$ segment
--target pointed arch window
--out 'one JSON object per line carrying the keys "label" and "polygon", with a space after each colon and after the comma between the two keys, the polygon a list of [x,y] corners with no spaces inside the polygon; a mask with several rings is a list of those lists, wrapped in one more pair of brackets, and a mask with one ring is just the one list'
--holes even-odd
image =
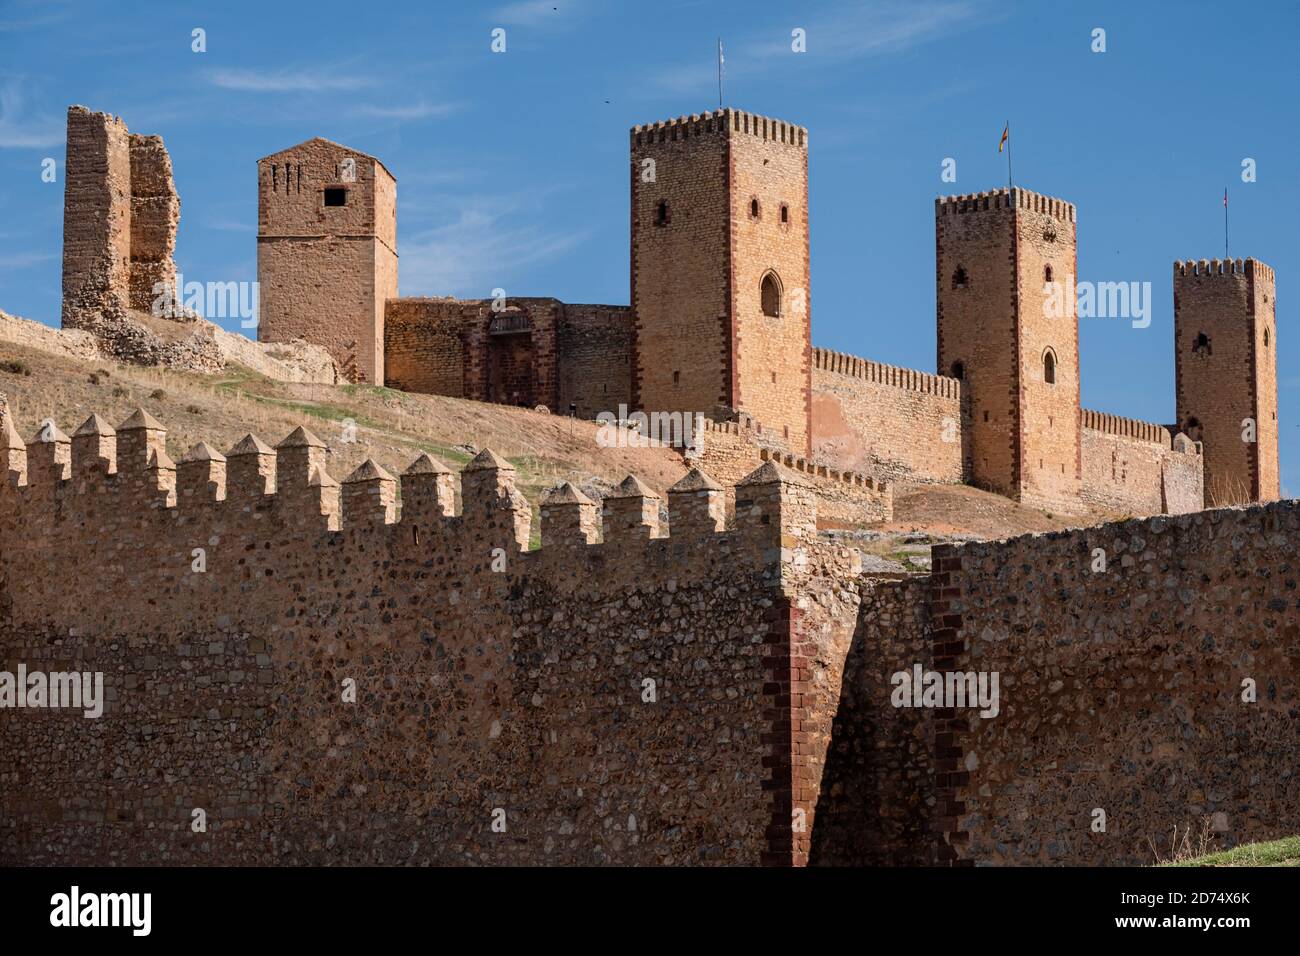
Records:
{"label": "pointed arch window", "polygon": [[780,281],[774,272],[769,271],[762,277],[760,290],[762,311],[766,316],[778,317],[782,315],[781,307],[782,299],[782,289]]}

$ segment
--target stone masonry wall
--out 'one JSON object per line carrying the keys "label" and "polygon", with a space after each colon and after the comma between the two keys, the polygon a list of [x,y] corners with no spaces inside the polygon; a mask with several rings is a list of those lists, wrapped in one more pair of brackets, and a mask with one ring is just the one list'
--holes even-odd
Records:
{"label": "stone masonry wall", "polygon": [[452,298],[423,298],[406,297],[387,300],[384,329],[387,385],[392,388],[413,392],[464,397],[464,325],[462,311],[466,303]]}
{"label": "stone masonry wall", "polygon": [[814,460],[892,481],[957,483],[968,473],[962,456],[966,433],[962,427],[960,382],[956,379],[890,366],[823,349],[813,349],[813,428]]}
{"label": "stone masonry wall", "polygon": [[[424,456],[403,476],[399,519],[395,480],[368,462],[340,485],[323,472],[324,444],[298,429],[273,450],[249,436],[224,457],[202,444],[175,466],[164,454],[162,426],[141,411],[115,430],[93,416],[70,441],[55,428],[24,447],[0,405],[0,659],[5,669],[102,671],[109,701],[98,721],[65,711],[0,709],[0,862],[7,864],[785,863],[807,858],[807,836],[791,832],[794,804],[808,808],[794,753],[801,635],[782,558],[810,544],[816,504],[801,480],[769,462],[737,491],[736,530],[721,533],[719,492],[704,485],[670,493],[671,537],[657,532],[658,508],[636,499],[607,499],[602,544],[594,506],[568,487],[541,505],[542,548],[527,553],[529,506],[513,489],[513,468],[485,451],[461,475],[462,514],[453,516],[454,477]],[[207,811],[207,833],[190,830],[194,807]],[[356,703],[342,700],[345,681],[355,681]]]}
{"label": "stone masonry wall", "polygon": [[[825,697],[833,719],[821,780],[810,862],[814,865],[930,865],[939,862],[941,849],[931,829],[932,802],[936,786],[929,711],[919,709],[895,709],[889,706],[892,674],[911,670],[916,663],[928,669],[932,659],[928,577],[919,575],[903,578],[865,575],[857,579],[856,625],[847,648],[828,645],[816,656],[832,685],[842,688],[837,695]],[[816,602],[813,608],[836,605]]]}
{"label": "stone masonry wall", "polygon": [[76,106],[68,110],[67,129],[63,247],[63,297],[62,320],[64,327],[90,329],[101,314],[123,310],[129,305],[131,225],[130,220],[130,154],[127,128],[121,119]]}
{"label": "stone masonry wall", "polygon": [[559,414],[569,414],[571,407],[579,418],[591,420],[604,411],[617,414],[620,404],[631,406],[632,336],[631,307],[587,304],[564,304],[557,341],[559,399],[558,408],[551,410]]}
{"label": "stone masonry wall", "polygon": [[1203,460],[1197,445],[1181,433],[1174,436],[1163,426],[1084,409],[1082,413],[1082,447],[1083,477],[1081,495],[1084,502],[1102,510],[1133,516],[1191,513],[1203,509]]}
{"label": "stone masonry wall", "polygon": [[[1156,853],[1168,856],[1173,826],[1198,832],[1206,819],[1225,845],[1282,837],[1300,831],[1300,781],[1295,720],[1300,701],[1299,508],[1296,501],[1148,519],[1004,541],[935,547],[932,607],[936,669],[1000,673],[1000,715],[984,720],[970,710],[934,711],[938,780],[937,819],[947,844],[962,861],[999,864],[1150,865]],[[1258,699],[1243,701],[1245,680],[1253,681]],[[1105,832],[1094,831],[1097,808],[1105,812]],[[1096,571],[1098,549],[1104,551],[1105,571]]]}

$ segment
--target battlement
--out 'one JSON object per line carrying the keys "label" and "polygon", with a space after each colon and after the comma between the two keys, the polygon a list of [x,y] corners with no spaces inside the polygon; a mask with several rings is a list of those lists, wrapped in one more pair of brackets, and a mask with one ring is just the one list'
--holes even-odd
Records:
{"label": "battlement", "polygon": [[911,391],[956,399],[960,398],[961,383],[958,379],[880,363],[847,354],[821,348],[813,348],[813,356],[815,368],[879,384],[888,385]]}
{"label": "battlement", "polygon": [[[29,522],[53,520],[73,534],[86,515],[113,515],[118,523],[164,511],[196,541],[206,539],[205,527],[246,524],[271,516],[290,526],[326,534],[354,535],[386,526],[403,526],[396,534],[435,535],[438,523],[459,525],[460,534],[483,535],[527,551],[531,507],[515,489],[513,465],[486,449],[462,469],[459,493],[461,514],[452,513],[456,496],[451,470],[422,453],[398,479],[368,460],[340,482],[325,473],[326,444],[300,426],[273,448],[250,433],[223,455],[202,441],[176,464],[167,456],[163,426],[141,408],[115,430],[94,414],[70,438],[49,421],[24,447],[7,416],[0,423],[0,476],[0,510],[20,528]],[[593,503],[571,492],[551,494],[541,506],[541,546],[572,543],[572,530],[581,526],[586,543],[614,546],[620,541],[647,541],[652,534],[632,534],[625,519],[602,527],[590,514],[576,514]],[[775,484],[803,482],[798,471],[870,489],[881,487],[865,476],[827,472],[786,456],[790,468]],[[779,523],[774,512],[761,507],[738,517],[737,532],[769,533],[764,528]],[[670,532],[674,515],[690,515],[695,488],[683,497],[676,488],[669,491]],[[676,543],[699,534],[694,522],[687,521],[671,535]],[[740,482],[763,486],[762,466]],[[635,510],[654,513],[654,538],[659,536],[657,507]],[[645,489],[633,475],[623,487]],[[643,496],[659,500],[648,489]]]}
{"label": "battlement", "polygon": [[1017,187],[1010,190],[1005,188],[978,193],[937,197],[935,201],[936,215],[957,215],[994,209],[1015,208],[1025,209],[1045,214],[1064,222],[1076,222],[1076,206],[1064,200]]}
{"label": "battlement", "polygon": [[763,461],[774,461],[796,471],[810,476],[882,493],[890,492],[891,484],[855,472],[835,470],[824,465],[817,465],[803,458],[764,448],[759,453]]}
{"label": "battlement", "polygon": [[[1111,435],[1160,445],[1164,447],[1179,450],[1170,429],[1166,426],[1088,409],[1081,409],[1081,427]],[[1196,444],[1191,442],[1190,453],[1198,453]]]}
{"label": "battlement", "polygon": [[1248,258],[1224,259],[1176,260],[1173,264],[1173,274],[1176,281],[1181,278],[1196,278],[1210,276],[1247,276],[1274,283],[1274,270],[1257,259]]}
{"label": "battlement", "polygon": [[634,126],[630,133],[632,148],[636,147],[714,134],[724,134],[731,137],[746,135],[803,149],[807,148],[807,129],[784,121],[730,108],[726,108],[653,123]]}

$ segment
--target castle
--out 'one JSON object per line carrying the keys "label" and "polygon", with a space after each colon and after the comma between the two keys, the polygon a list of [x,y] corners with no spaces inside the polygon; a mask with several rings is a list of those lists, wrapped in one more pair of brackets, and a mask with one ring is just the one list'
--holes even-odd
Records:
{"label": "castle", "polygon": [[397,296],[396,180],[378,159],[318,137],[259,161],[258,268],[263,301],[259,337],[270,342],[302,338],[325,346],[355,378],[407,390],[546,408],[587,417],[624,406],[649,412],[699,412],[716,421],[741,421],[764,433],[766,443],[818,463],[891,481],[969,482],[1036,506],[1072,514],[1087,506],[1129,514],[1195,511],[1208,504],[1271,500],[1279,497],[1274,275],[1257,259],[1174,263],[1176,423],[1147,423],[1081,408],[1078,324],[1072,287],[1059,317],[1046,308],[1053,287],[1076,276],[1076,210],[1072,204],[1019,188],[936,200],[937,375],[812,348],[809,290],[808,132],[800,126],[725,108],[631,130],[631,306],[575,305],[543,298],[462,301],[448,298],[404,298]]}
{"label": "castle", "polygon": [[[1263,496],[1277,474],[1261,449],[1211,448],[1224,423],[1272,408],[1273,278],[1258,262],[1179,265],[1174,272],[1178,314],[1180,431],[1078,410],[1076,323],[1041,321],[1018,292],[1073,246],[1073,207],[1021,191],[939,201],[940,365],[956,375],[929,375],[811,349],[788,296],[807,280],[806,215],[796,194],[764,190],[758,170],[806,155],[806,133],[724,113],[640,130],[658,179],[721,204],[710,214],[634,185],[635,205],[651,215],[633,253],[690,275],[711,243],[727,268],[699,279],[717,298],[655,304],[674,290],[660,271],[634,274],[633,321],[549,300],[512,300],[503,320],[488,305],[376,297],[396,275],[374,206],[356,195],[340,158],[337,186],[304,160],[302,191],[343,189],[319,210],[353,209],[345,229],[274,227],[265,263],[302,266],[302,296],[358,306],[317,331],[343,368],[392,382],[394,312],[409,308],[411,343],[438,341],[465,381],[505,387],[505,400],[597,393],[570,369],[580,339],[628,341],[627,394],[649,407],[714,398],[713,463],[740,469],[753,442],[760,462],[736,481],[693,467],[661,497],[633,474],[597,504],[567,482],[539,502],[540,546],[531,547],[534,515],[509,462],[484,448],[458,474],[422,452],[399,477],[368,461],[340,481],[327,472],[326,442],[299,426],[273,446],[250,433],[223,452],[202,441],[173,462],[164,424],[141,408],[122,421],[48,422],[25,443],[0,397],[0,864],[1030,865],[1151,863],[1174,829],[1206,821],[1227,845],[1300,833],[1295,712],[1300,703],[1300,509],[1293,500],[1196,511],[1211,468]],[[818,532],[819,518],[843,496],[885,507],[884,487],[794,456],[815,448],[837,408],[841,450],[918,479],[979,482],[1045,504],[1105,494],[1168,514],[1007,540],[935,546],[930,574],[866,573],[860,552]],[[133,258],[150,277],[169,267],[155,240],[134,241],[135,178],[115,147],[118,190],[80,192],[96,168],[68,163],[68,190],[114,215],[82,217],[77,256],[94,272],[64,316],[84,325],[129,306]],[[97,716],[65,704],[75,674],[103,678]],[[300,181],[296,149],[273,157],[270,201]],[[332,248],[356,285],[332,287],[306,268]],[[86,115],[92,150],[127,135]],[[385,179],[381,164],[354,154],[356,183]],[[805,376],[802,391],[758,388],[773,375]],[[695,334],[715,337],[717,355],[670,344]],[[944,422],[960,422],[958,441],[942,442]],[[661,341],[667,362],[654,364],[647,342]],[[915,673],[927,691],[899,694]],[[445,377],[436,361],[410,365]]]}

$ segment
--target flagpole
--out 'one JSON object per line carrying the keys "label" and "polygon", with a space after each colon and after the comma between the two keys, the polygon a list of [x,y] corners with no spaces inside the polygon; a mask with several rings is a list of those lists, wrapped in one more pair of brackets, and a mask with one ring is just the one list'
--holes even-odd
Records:
{"label": "flagpole", "polygon": [[1007,134],[1008,179],[1009,195],[1013,190],[1011,140],[1009,129],[1009,119],[1006,124]]}
{"label": "flagpole", "polygon": [[1225,238],[1225,259],[1229,258],[1229,244],[1228,221],[1228,190],[1225,186],[1224,201],[1224,216]]}

